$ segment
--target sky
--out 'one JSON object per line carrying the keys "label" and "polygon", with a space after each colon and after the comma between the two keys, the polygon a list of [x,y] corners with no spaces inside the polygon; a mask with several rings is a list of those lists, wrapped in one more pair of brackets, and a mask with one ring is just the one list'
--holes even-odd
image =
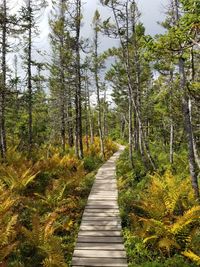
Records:
{"label": "sky", "polygon": [[[154,35],[164,32],[163,28],[156,22],[163,21],[165,14],[166,8],[169,0],[136,0],[138,6],[141,13],[141,21],[144,25],[146,29],[146,34]],[[104,7],[100,4],[99,0],[83,0],[82,5],[83,19],[81,33],[82,37],[92,39],[93,37],[92,29],[91,25],[95,10],[98,9],[100,13],[103,20],[110,17],[111,12],[108,8]],[[41,61],[50,61],[50,56],[51,51],[49,43],[49,30],[48,19],[51,8],[51,0],[47,0],[49,3],[49,7],[41,14],[39,26],[40,30],[40,36],[34,40],[34,47],[42,51],[47,51],[47,55],[42,58],[37,53],[33,51],[33,55],[34,59]],[[101,52],[113,46],[117,46],[119,41],[111,39],[107,37],[101,37],[100,46],[100,52]],[[19,6],[23,4],[26,0],[11,0],[8,2],[12,3],[16,10]],[[13,57],[11,56],[9,60],[12,66]],[[19,71],[22,75],[23,71],[20,67]]]}
{"label": "sky", "polygon": [[[136,0],[138,6],[141,13],[141,19],[146,29],[146,33],[152,35],[158,34],[164,31],[162,27],[156,22],[164,20],[164,14],[169,0]],[[81,31],[81,36],[91,39],[93,34],[92,35],[92,30],[91,25],[93,16],[96,9],[100,11],[102,19],[106,19],[110,16],[110,12],[108,8],[103,7],[98,0],[83,0],[82,3],[83,21],[83,25]],[[35,46],[41,50],[45,50],[50,51],[49,40],[48,36],[49,34],[48,17],[51,7],[51,0],[46,0],[49,2],[49,6],[43,13],[40,19],[40,23],[39,27],[41,32],[39,37],[35,41]],[[104,37],[101,41],[100,48],[101,51],[105,50],[115,45],[117,45],[117,41],[109,38]],[[16,7],[13,9],[16,9],[27,0],[10,0],[9,3]]]}
{"label": "sky", "polygon": [[[147,33],[153,35],[162,32],[162,28],[157,24],[157,21],[162,21],[167,4],[170,0],[136,0],[138,6],[141,13],[141,20],[144,24],[146,28]],[[85,16],[85,21],[87,17],[87,21],[85,23],[85,29],[89,30],[89,26],[92,20],[93,15],[95,10],[98,9],[103,17],[106,18],[106,15],[110,16],[109,15],[107,8],[103,8],[101,4],[100,4],[98,0],[85,0],[85,4],[83,6],[83,13]]]}
{"label": "sky", "polygon": [[[170,0],[136,0],[138,6],[141,13],[141,19],[146,29],[146,33],[152,35],[158,34],[164,32],[163,28],[156,22],[161,22],[164,18],[164,14],[166,10],[167,4]],[[107,19],[110,15],[108,8],[102,7],[98,0],[83,0],[82,8],[83,14],[83,25],[81,31],[81,36],[88,38],[92,38],[92,30],[91,25],[93,16],[96,9],[100,11],[102,19]],[[38,45],[41,49],[49,47],[48,42],[49,42],[48,37],[49,32],[48,21],[48,14],[50,7],[44,13],[41,19],[41,33],[40,37],[38,41]],[[102,51],[118,43],[112,39],[106,38],[102,38],[101,43],[101,49]],[[22,0],[18,0],[19,2]]]}

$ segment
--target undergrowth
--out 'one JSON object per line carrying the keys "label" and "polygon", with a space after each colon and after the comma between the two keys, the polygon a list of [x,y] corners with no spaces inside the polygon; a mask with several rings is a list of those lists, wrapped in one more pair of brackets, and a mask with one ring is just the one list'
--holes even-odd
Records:
{"label": "undergrowth", "polygon": [[[67,147],[65,155],[57,147],[49,146],[39,150],[33,154],[33,159],[31,160],[25,155],[14,149],[8,150],[7,162],[1,164],[0,169],[0,266],[17,267],[37,267],[41,266],[48,267],[68,267],[70,263],[82,215],[94,178],[96,170],[104,162],[100,155],[100,148],[99,139],[95,138],[94,144],[91,145],[88,151],[84,146],[85,156],[84,160],[79,160],[74,154],[73,150]],[[117,150],[116,145],[110,140],[105,140],[106,160]]]}
{"label": "undergrowth", "polygon": [[[141,159],[138,155],[134,155],[134,170],[130,167],[127,150],[121,156],[117,165],[117,170],[119,194],[119,202],[122,219],[123,233],[130,267],[142,266],[143,267],[175,267],[200,266],[200,207],[195,200],[187,168],[183,165],[184,159],[175,155],[175,164],[172,166],[162,165],[162,168],[158,168],[157,173],[150,173],[142,163]],[[165,162],[161,154],[157,156]]]}

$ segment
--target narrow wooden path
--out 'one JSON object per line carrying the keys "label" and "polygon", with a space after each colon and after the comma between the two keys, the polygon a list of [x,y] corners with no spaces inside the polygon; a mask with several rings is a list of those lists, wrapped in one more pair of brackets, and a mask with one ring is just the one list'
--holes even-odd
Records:
{"label": "narrow wooden path", "polygon": [[112,156],[99,170],[96,176],[96,178],[90,194],[88,200],[82,219],[77,242],[74,252],[72,262],[73,267],[89,266],[108,267],[127,267],[126,253],[125,253],[121,231],[121,222],[119,214],[119,210],[117,201],[118,195],[115,173],[116,169],[115,164],[121,152],[123,151],[124,147],[120,146],[119,151]]}

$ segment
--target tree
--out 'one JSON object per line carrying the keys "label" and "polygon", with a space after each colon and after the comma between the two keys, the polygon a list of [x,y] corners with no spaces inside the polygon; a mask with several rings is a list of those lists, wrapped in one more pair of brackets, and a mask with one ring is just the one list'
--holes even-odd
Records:
{"label": "tree", "polygon": [[1,27],[2,33],[1,52],[1,65],[2,71],[0,74],[0,124],[0,145],[1,155],[4,160],[6,157],[7,144],[6,139],[6,133],[5,118],[6,98],[6,71],[7,73],[6,58],[7,48],[8,44],[7,43],[7,26],[8,22],[7,9],[7,2],[8,1],[4,0],[3,1],[1,8]]}
{"label": "tree", "polygon": [[98,116],[98,126],[100,139],[101,149],[101,153],[103,158],[105,157],[104,140],[103,132],[102,119],[102,108],[100,96],[100,90],[99,73],[102,63],[100,58],[98,54],[99,37],[100,25],[100,13],[96,10],[93,18],[93,22],[94,38],[94,50],[93,59],[94,63],[93,69],[95,81],[96,91],[97,98]]}
{"label": "tree", "polygon": [[34,34],[38,34],[37,30],[37,26],[36,13],[37,13],[46,6],[46,1],[44,0],[38,0],[33,2],[32,0],[28,0],[25,4],[25,7],[22,7],[21,12],[21,19],[24,24],[23,27],[24,32],[25,36],[25,51],[24,49],[25,55],[25,60],[27,75],[27,92],[28,92],[27,96],[28,124],[28,151],[30,156],[32,151],[33,145],[33,93],[32,78],[33,80],[32,67],[34,66],[34,62],[32,54],[33,50],[33,40]]}
{"label": "tree", "polygon": [[[128,91],[129,101],[129,150],[130,162],[134,168],[133,157],[133,110],[135,113],[135,117],[138,127],[141,138],[142,144],[140,147],[141,153],[143,156],[143,148],[149,162],[154,170],[156,166],[150,152],[148,143],[145,138],[143,126],[142,116],[140,106],[139,96],[140,92],[140,68],[138,58],[138,54],[135,29],[136,27],[136,18],[137,12],[136,5],[135,1],[131,1],[127,0],[125,3],[122,1],[100,1],[107,6],[112,10],[114,18],[114,24],[109,23],[109,19],[103,23],[104,29],[110,36],[111,33],[115,36],[119,38],[121,47],[121,52],[123,56],[123,63],[126,75]],[[132,65],[130,53],[131,48],[134,52],[135,64]],[[135,74],[136,82],[134,80],[132,74],[133,70]]]}

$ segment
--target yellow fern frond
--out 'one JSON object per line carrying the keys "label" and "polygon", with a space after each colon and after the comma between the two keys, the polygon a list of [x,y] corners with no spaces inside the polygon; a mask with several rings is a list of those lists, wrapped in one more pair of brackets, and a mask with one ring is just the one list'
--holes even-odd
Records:
{"label": "yellow fern frond", "polygon": [[170,239],[166,237],[164,238],[162,238],[158,243],[158,247],[161,248],[165,248],[168,252],[170,251],[172,247],[174,247],[178,249],[180,249],[180,247],[178,243],[172,239]]}
{"label": "yellow fern frond", "polygon": [[200,205],[193,207],[184,213],[183,216],[180,216],[177,221],[173,225],[171,228],[171,232],[174,233],[174,234],[179,232],[185,227],[196,221],[200,222]]}
{"label": "yellow fern frond", "polygon": [[16,215],[12,215],[14,216],[10,217],[8,222],[7,222],[2,226],[1,224],[2,229],[0,231],[0,237],[1,235],[0,242],[0,247],[3,246],[8,245],[11,239],[12,240],[13,240],[13,236],[14,237],[16,233],[14,228],[17,223],[17,220],[18,216]]}
{"label": "yellow fern frond", "polygon": [[158,236],[156,235],[152,235],[152,236],[144,238],[143,243],[148,243],[150,241],[158,239]]}
{"label": "yellow fern frond", "polygon": [[0,262],[1,262],[17,247],[18,243],[19,242],[14,242],[14,243],[8,245],[0,248]]}
{"label": "yellow fern frond", "polygon": [[190,250],[188,250],[181,253],[183,254],[183,255],[188,258],[194,262],[199,266],[200,266],[200,256],[196,255],[195,253]]}

